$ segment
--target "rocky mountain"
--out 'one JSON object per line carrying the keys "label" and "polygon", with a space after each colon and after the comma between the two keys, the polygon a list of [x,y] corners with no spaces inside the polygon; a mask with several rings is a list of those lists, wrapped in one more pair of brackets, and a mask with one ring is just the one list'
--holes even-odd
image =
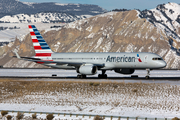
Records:
{"label": "rocky mountain", "polygon": [[25,14],[31,15],[29,14],[35,14],[43,12],[49,12],[66,13],[76,15],[95,15],[100,14],[105,12],[107,10],[105,10],[100,7],[96,5],[82,4],[63,4],[50,2],[44,3],[35,3],[25,2],[21,2],[17,0],[0,0],[0,18],[7,15]]}
{"label": "rocky mountain", "polygon": [[180,5],[175,3],[167,3],[169,4],[164,4],[158,5],[155,9],[143,11],[141,12],[140,17],[143,18],[147,19],[150,22],[156,27],[164,31],[164,34],[165,32],[167,36],[171,38],[169,42],[170,42],[171,47],[180,55],[180,37]]}
{"label": "rocky mountain", "polygon": [[[180,59],[179,52],[180,46],[179,41],[180,33],[179,12],[180,6],[175,3],[167,3],[169,4],[158,5],[157,8],[151,10],[141,11],[136,10],[116,12],[111,12],[95,16],[85,19],[77,21],[67,24],[63,27],[57,30],[47,31],[49,32],[41,31],[42,35],[54,52],[132,52],[132,50],[135,52],[152,52],[160,55],[168,63],[166,68],[175,69],[180,69]],[[28,34],[23,41],[16,40],[15,42],[8,46],[1,47],[1,53],[0,64],[4,65],[4,67],[40,67],[33,63],[24,61],[20,61],[14,58],[10,58],[13,56],[12,50],[16,49],[21,56],[32,56],[35,54],[33,49],[30,35]]]}

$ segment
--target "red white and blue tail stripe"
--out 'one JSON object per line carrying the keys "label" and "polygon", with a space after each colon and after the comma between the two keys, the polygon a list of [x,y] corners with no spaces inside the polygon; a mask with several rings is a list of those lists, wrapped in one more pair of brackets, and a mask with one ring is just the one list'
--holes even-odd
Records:
{"label": "red white and blue tail stripe", "polygon": [[33,44],[36,55],[33,57],[38,58],[44,60],[46,60],[51,61],[52,59],[51,54],[53,53],[52,51],[46,42],[41,35],[37,29],[34,25],[29,25],[29,28]]}

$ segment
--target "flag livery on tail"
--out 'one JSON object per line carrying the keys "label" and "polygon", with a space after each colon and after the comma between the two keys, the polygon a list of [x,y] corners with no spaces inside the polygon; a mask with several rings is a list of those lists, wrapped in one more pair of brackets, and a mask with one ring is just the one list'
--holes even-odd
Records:
{"label": "flag livery on tail", "polygon": [[29,28],[33,44],[36,55],[33,57],[38,58],[44,60],[52,60],[51,55],[53,53],[52,51],[46,42],[41,35],[37,29],[34,25],[29,25]]}

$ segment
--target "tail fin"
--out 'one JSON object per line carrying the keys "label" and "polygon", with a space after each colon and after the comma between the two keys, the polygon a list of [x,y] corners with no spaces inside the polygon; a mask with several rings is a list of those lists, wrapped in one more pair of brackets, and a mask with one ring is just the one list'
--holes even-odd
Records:
{"label": "tail fin", "polygon": [[36,53],[35,58],[38,58],[46,60],[52,60],[51,55],[53,53],[49,46],[48,45],[39,32],[34,25],[30,25],[28,26],[30,31],[30,32],[34,48],[35,52]]}

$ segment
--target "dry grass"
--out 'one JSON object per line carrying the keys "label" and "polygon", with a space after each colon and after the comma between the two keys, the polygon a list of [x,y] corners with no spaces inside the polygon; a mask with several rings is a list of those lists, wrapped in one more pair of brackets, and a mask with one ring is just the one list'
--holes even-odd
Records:
{"label": "dry grass", "polygon": [[172,120],[180,120],[179,118],[175,117],[176,118],[172,118]]}
{"label": "dry grass", "polygon": [[35,119],[37,118],[37,116],[35,112],[33,115],[32,113],[32,118]]}
{"label": "dry grass", "polygon": [[9,114],[6,118],[8,119],[6,120],[11,120],[12,116],[10,115]]}
{"label": "dry grass", "polygon": [[22,119],[24,116],[24,114],[20,112],[18,112],[16,117],[17,119],[18,120]]}
{"label": "dry grass", "polygon": [[54,118],[53,114],[48,114],[46,117],[47,120],[52,120]]}
{"label": "dry grass", "polygon": [[7,112],[9,111],[1,111],[1,115],[4,116],[9,113]]}
{"label": "dry grass", "polygon": [[33,104],[59,106],[67,105],[74,106],[81,106],[94,105],[92,106],[101,105],[99,106],[108,105],[113,107],[117,107],[124,106],[138,108],[148,108],[152,109],[173,110],[180,111],[179,105],[180,103],[179,99],[180,95],[180,86],[175,86],[163,84],[147,83],[127,83],[123,82],[119,83],[115,82],[83,82],[65,81],[67,82],[62,81],[58,82],[59,81],[16,81],[5,79],[0,81],[0,103]]}
{"label": "dry grass", "polygon": [[97,115],[98,116],[95,116],[93,120],[103,120],[103,118]]}

